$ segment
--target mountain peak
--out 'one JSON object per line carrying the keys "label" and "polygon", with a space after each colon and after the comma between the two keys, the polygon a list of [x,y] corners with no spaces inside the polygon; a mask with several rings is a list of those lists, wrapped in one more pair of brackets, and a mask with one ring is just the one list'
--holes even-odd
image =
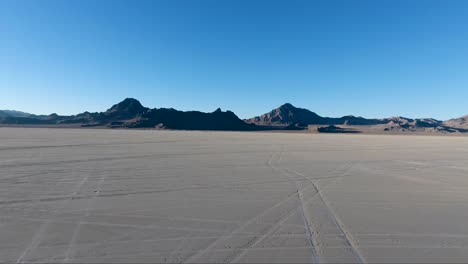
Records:
{"label": "mountain peak", "polygon": [[303,124],[308,124],[317,122],[322,123],[322,117],[313,112],[306,109],[298,108],[289,103],[286,103],[273,110],[268,113],[246,120],[247,122],[259,125],[278,126],[285,126],[298,123]]}
{"label": "mountain peak", "polygon": [[115,117],[123,119],[135,117],[135,116],[144,112],[148,109],[142,105],[139,101],[133,98],[127,98],[122,101],[114,105],[105,112],[105,114],[115,116]]}
{"label": "mountain peak", "polygon": [[292,108],[296,108],[290,103],[285,103],[278,108],[285,108],[283,107]]}
{"label": "mountain peak", "polygon": [[146,108],[142,106],[142,105],[137,99],[131,98],[127,98],[122,101],[114,105],[109,109],[105,112],[123,112],[121,111],[132,113],[140,113],[147,109]]}
{"label": "mountain peak", "polygon": [[444,125],[452,127],[468,129],[468,115],[466,115],[461,117],[447,120],[443,122]]}
{"label": "mountain peak", "polygon": [[137,99],[129,97],[125,98],[121,103],[128,102],[135,102],[140,103]]}
{"label": "mountain peak", "polygon": [[298,109],[298,108],[294,106],[290,103],[286,103],[282,105],[277,108],[279,110],[293,110],[293,111],[297,109]]}

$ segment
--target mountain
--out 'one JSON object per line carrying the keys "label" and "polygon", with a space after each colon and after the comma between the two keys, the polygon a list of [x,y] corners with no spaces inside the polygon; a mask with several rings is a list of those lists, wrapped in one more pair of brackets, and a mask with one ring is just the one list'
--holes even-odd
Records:
{"label": "mountain", "polygon": [[448,120],[444,122],[432,118],[414,119],[399,116],[379,119],[368,119],[351,115],[336,118],[328,117],[323,117],[307,109],[299,108],[287,103],[265,114],[245,120],[241,120],[232,111],[223,111],[219,108],[213,112],[207,113],[196,111],[181,111],[170,108],[157,108],[151,109],[143,106],[137,99],[127,98],[103,112],[85,112],[68,116],[62,116],[54,113],[49,115],[34,115],[18,111],[6,110],[0,110],[0,124],[9,125],[39,125],[46,126],[81,127],[140,128],[177,129],[192,130],[226,130],[243,131],[266,130],[300,130],[315,127],[318,132],[329,133],[357,133],[369,131],[373,133],[388,132],[398,132],[464,133],[468,131],[468,116]]}
{"label": "mountain", "polygon": [[466,116],[458,117],[460,118],[450,119],[442,123],[446,126],[457,128],[459,128],[468,129],[468,115],[464,115]]}
{"label": "mountain", "polygon": [[256,126],[251,124],[247,124],[236,116],[233,112],[229,111],[224,112],[219,109],[211,113],[206,113],[195,111],[180,111],[173,109],[162,108],[158,109],[152,109],[141,115],[136,121],[127,123],[124,126],[137,128],[140,127],[154,127],[172,129],[201,130],[257,130]]}
{"label": "mountain", "polygon": [[117,104],[114,105],[106,111],[104,112],[104,116],[108,117],[110,119],[120,119],[118,120],[126,119],[130,119],[149,110],[149,109],[143,106],[142,105],[138,100],[131,98],[126,98],[121,102]]}
{"label": "mountain", "polygon": [[11,110],[0,110],[0,117],[28,117],[33,115],[31,114],[19,111]]}
{"label": "mountain", "polygon": [[398,125],[402,127],[433,127],[437,126],[442,125],[442,122],[435,119],[429,118],[418,119],[414,119],[403,117],[392,117],[388,118],[380,119],[384,123],[388,125]]}
{"label": "mountain", "polygon": [[285,127],[293,125],[300,125],[304,126],[312,124],[319,125],[372,125],[385,123],[385,120],[373,119],[366,119],[362,117],[356,117],[352,115],[345,116],[338,118],[323,117],[307,109],[300,108],[296,107],[289,103],[287,103],[265,114],[245,120],[248,123],[264,126],[281,126]]}
{"label": "mountain", "polygon": [[372,125],[384,123],[386,121],[375,119],[366,119],[362,117],[356,117],[351,115],[335,118],[323,117],[309,110],[301,108],[298,108],[289,103],[287,103],[265,114],[245,120],[248,123],[266,126],[289,126],[297,124],[308,125],[312,124],[321,125],[336,125],[340,124],[349,125]]}
{"label": "mountain", "polygon": [[86,112],[70,116],[62,116],[55,114],[44,116],[0,116],[0,124],[27,125],[49,125],[80,127],[85,127],[102,126],[114,128],[120,127],[125,128],[158,128],[175,129],[198,130],[258,130],[259,128],[252,124],[247,124],[236,116],[233,112],[229,111],[222,112],[220,108],[211,113],[206,113],[195,111],[187,111],[187,112],[164,108],[156,109],[150,109],[143,106],[138,100],[131,98],[126,98],[121,102],[114,105],[104,112],[100,112],[94,113]]}
{"label": "mountain", "polygon": [[443,125],[442,122],[437,120],[428,118],[422,119],[414,119],[402,117],[394,117],[378,119],[368,119],[351,115],[340,117],[339,118],[323,117],[309,110],[295,107],[289,103],[287,103],[265,114],[245,120],[248,123],[264,126],[284,127],[299,126],[304,127],[308,125],[325,125],[334,126],[338,125],[353,126],[371,126],[382,125],[383,129],[392,130],[399,130],[403,131],[424,128],[435,128]]}
{"label": "mountain", "polygon": [[149,110],[149,108],[144,107],[139,101],[133,98],[127,98],[122,101],[114,105],[104,112],[94,113],[86,112],[78,114],[78,115],[65,118],[61,118],[58,122],[61,124],[68,124],[81,123],[85,126],[120,126],[126,122],[136,118],[140,115]]}
{"label": "mountain", "polygon": [[245,120],[248,123],[265,126],[285,126],[297,124],[325,124],[324,118],[309,110],[295,107],[291,103],[286,103],[275,109],[265,114]]}

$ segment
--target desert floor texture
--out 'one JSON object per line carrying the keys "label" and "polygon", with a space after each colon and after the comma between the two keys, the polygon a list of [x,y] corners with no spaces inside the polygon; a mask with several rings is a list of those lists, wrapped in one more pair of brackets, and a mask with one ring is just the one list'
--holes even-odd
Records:
{"label": "desert floor texture", "polygon": [[174,131],[84,129],[0,128],[0,262],[52,262],[75,263],[92,262],[103,263],[126,262],[358,262],[468,262],[468,137],[395,136],[373,135],[324,135],[320,134]]}

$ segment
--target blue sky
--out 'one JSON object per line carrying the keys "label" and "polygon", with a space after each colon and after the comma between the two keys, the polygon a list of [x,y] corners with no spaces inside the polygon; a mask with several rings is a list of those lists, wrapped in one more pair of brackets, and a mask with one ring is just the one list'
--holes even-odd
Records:
{"label": "blue sky", "polygon": [[0,0],[0,109],[14,109],[40,114],[73,114],[85,111],[102,111],[126,97],[135,97],[148,107],[172,107],[183,110],[213,111],[218,107],[231,110],[243,118],[266,112],[286,102],[309,109],[325,116],[358,115],[368,117],[383,117],[396,115],[445,119],[468,114],[468,1],[396,1],[390,0],[368,1],[231,1],[181,0],[121,1],[109,0],[46,1]]}

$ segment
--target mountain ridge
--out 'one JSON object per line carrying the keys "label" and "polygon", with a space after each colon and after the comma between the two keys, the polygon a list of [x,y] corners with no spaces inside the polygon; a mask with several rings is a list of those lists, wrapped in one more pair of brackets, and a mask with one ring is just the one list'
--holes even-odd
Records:
{"label": "mountain ridge", "polygon": [[461,128],[468,129],[468,115],[465,115],[460,117],[447,120],[443,122],[444,125],[456,128]]}
{"label": "mountain ridge", "polygon": [[170,108],[157,108],[151,109],[143,106],[137,99],[131,98],[125,98],[124,100],[112,106],[103,112],[85,112],[74,115],[66,116],[62,116],[55,114],[36,116],[37,115],[25,116],[0,116],[0,124],[19,125],[53,125],[79,127],[87,127],[134,128],[155,128],[176,129],[199,130],[254,130],[258,128],[254,125],[248,124],[241,120],[231,111],[223,111],[219,108],[210,113],[205,113],[197,111],[181,111]]}
{"label": "mountain ridge", "polygon": [[20,111],[4,109],[5,110],[0,110],[0,117],[6,117],[10,116],[15,117],[23,117],[32,116],[32,114]]}
{"label": "mountain ridge", "polygon": [[323,117],[307,109],[294,106],[290,103],[286,103],[262,115],[242,120],[232,111],[223,111],[219,108],[212,112],[188,111],[181,111],[171,108],[155,108],[151,109],[144,106],[135,98],[126,98],[120,102],[113,105],[105,111],[92,113],[87,111],[74,115],[63,116],[55,114],[45,115],[37,115],[11,110],[0,110],[0,124],[7,125],[40,125],[82,127],[92,127],[97,126],[115,128],[148,128],[171,129],[204,130],[235,130],[242,131],[265,130],[295,130],[306,129],[309,125],[324,126],[373,126],[385,131],[411,131],[419,129],[428,129],[433,131],[452,132],[458,132],[468,129],[468,115],[444,121],[431,118],[410,118],[399,116],[375,119],[375,118],[368,119],[360,116],[348,115],[340,117]]}
{"label": "mountain ridge", "polygon": [[274,109],[271,111],[260,116],[254,117],[249,119],[245,119],[246,122],[258,125],[279,126],[289,125],[301,123],[321,123],[323,118],[308,109],[298,108],[289,103],[285,103],[279,107]]}
{"label": "mountain ridge", "polygon": [[291,103],[286,103],[262,115],[243,120],[249,123],[263,126],[284,127],[308,127],[309,125],[320,126],[329,126],[329,128],[323,127],[316,127],[320,131],[329,131],[336,130],[336,126],[354,126],[359,127],[368,126],[372,126],[374,131],[382,131],[389,132],[393,131],[404,132],[422,131],[431,132],[449,133],[460,132],[468,132],[468,115],[463,117],[442,121],[432,118],[409,118],[400,116],[396,116],[384,118],[372,118],[368,119],[360,116],[348,115],[340,117],[323,117],[307,109],[295,107]]}
{"label": "mountain ridge", "polygon": [[376,119],[374,118],[368,119],[360,116],[348,115],[340,117],[323,117],[307,109],[296,107],[289,103],[286,103],[262,115],[247,119],[245,119],[245,122],[260,125],[285,126],[297,124],[332,125],[372,125],[385,124],[391,121],[399,123],[404,122],[412,122],[415,120],[426,120],[424,119],[412,119],[399,116],[393,117]]}

